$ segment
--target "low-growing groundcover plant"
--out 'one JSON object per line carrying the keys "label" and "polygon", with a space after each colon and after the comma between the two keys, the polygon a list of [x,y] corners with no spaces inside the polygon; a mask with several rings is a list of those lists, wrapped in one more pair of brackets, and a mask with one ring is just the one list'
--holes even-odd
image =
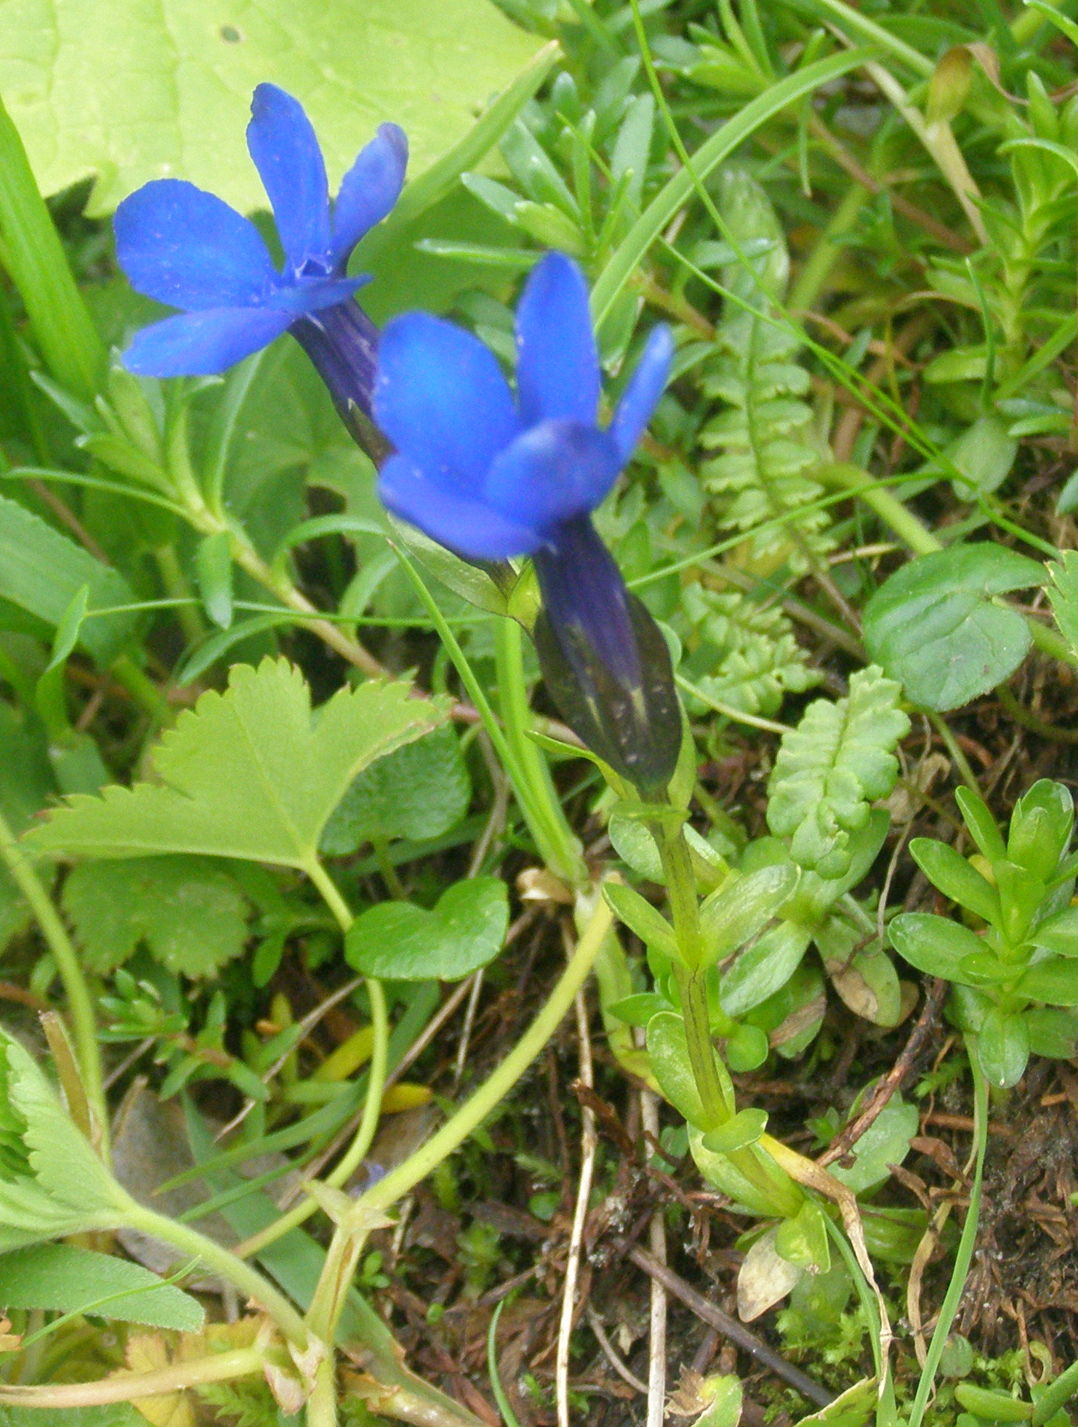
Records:
{"label": "low-growing groundcover plant", "polygon": [[[324,13],[296,0],[264,27],[118,15],[108,56],[56,18],[47,59],[0,44],[0,257],[6,270],[0,513],[0,931],[7,954],[0,1053],[0,1412],[6,1422],[570,1424],[787,1422],[910,1427],[1074,1420],[1076,1163],[1071,1070],[1078,1043],[1078,856],[1074,836],[1078,582],[1072,472],[1078,109],[1068,81],[1078,30],[1055,9],[858,12],[830,0],[777,8],[447,0],[435,12],[358,0]],[[102,127],[60,122],[72,68],[98,66]],[[252,89],[247,149],[273,212],[264,222],[239,139]]]}

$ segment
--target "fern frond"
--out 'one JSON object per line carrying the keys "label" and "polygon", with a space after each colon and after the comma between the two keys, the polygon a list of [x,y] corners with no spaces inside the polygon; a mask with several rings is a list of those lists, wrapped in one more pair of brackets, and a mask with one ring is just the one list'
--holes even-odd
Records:
{"label": "fern frond", "polygon": [[[769,716],[777,712],[787,692],[802,692],[818,682],[820,675],[809,667],[787,617],[778,605],[766,606],[739,592],[722,592],[694,584],[683,590],[682,607],[692,629],[687,641],[691,650],[682,670],[705,698],[752,715]],[[700,701],[690,697],[691,712],[701,712]]]}
{"label": "fern frond", "polygon": [[803,867],[811,868],[824,878],[840,878],[849,867],[852,852],[850,835],[867,823],[873,801],[891,793],[899,768],[893,750],[911,726],[908,717],[898,707],[902,686],[884,675],[878,666],[872,665],[852,675],[847,696],[833,703],[820,698],[808,706],[797,728],[784,735],[769,782],[768,823],[774,835],[790,838],[791,856]]}
{"label": "fern frond", "polygon": [[745,253],[758,247],[760,238],[769,240],[766,250],[722,271],[723,283],[747,305],[729,300],[715,339],[715,352],[700,378],[704,393],[726,407],[706,423],[699,438],[706,450],[720,452],[703,464],[702,475],[718,522],[746,533],[748,562],[754,569],[770,571],[784,565],[799,573],[832,544],[827,511],[810,509],[824,491],[810,474],[828,456],[815,430],[812,409],[804,399],[810,390],[809,372],[796,361],[801,342],[798,334],[778,318],[788,275],[788,258],[777,216],[764,193],[746,172],[728,169],[721,178],[719,205],[734,239]]}

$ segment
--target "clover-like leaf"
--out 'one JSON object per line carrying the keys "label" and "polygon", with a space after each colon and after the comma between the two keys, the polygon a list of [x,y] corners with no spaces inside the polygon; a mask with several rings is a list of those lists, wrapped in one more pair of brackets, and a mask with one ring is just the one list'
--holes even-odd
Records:
{"label": "clover-like leaf", "polygon": [[995,543],[981,542],[938,551],[916,558],[890,576],[869,600],[864,613],[864,634],[867,652],[891,676],[901,681],[910,700],[934,711],[961,707],[1006,679],[1024,658],[1032,639],[1027,621],[1019,612],[996,601],[1001,594],[1043,583],[1045,570],[1041,564]]}
{"label": "clover-like leaf", "polygon": [[902,689],[874,665],[851,676],[848,696],[834,703],[819,699],[810,704],[797,727],[783,737],[769,783],[768,823],[774,835],[789,837],[791,854],[796,862],[826,878],[842,878],[853,858],[851,835],[868,823],[872,801],[887,795],[893,788],[899,766],[892,750],[909,729],[909,719],[897,706]]}
{"label": "clover-like leaf", "polygon": [[154,752],[154,770],[161,781],[106,788],[100,796],[74,796],[26,837],[33,849],[71,855],[122,857],[171,852],[197,853],[308,868],[317,860],[320,833],[355,776],[369,764],[445,721],[447,703],[413,699],[408,683],[373,681],[340,690],[314,714],[309,691],[300,671],[283,659],[265,659],[259,667],[236,666],[224,693],[208,692],[164,736]]}
{"label": "clover-like leaf", "polygon": [[376,905],[357,917],[348,933],[345,952],[348,963],[367,976],[404,980],[459,979],[491,961],[502,945],[508,924],[508,902],[505,884],[498,878],[476,877],[451,885],[431,911],[401,900]]}

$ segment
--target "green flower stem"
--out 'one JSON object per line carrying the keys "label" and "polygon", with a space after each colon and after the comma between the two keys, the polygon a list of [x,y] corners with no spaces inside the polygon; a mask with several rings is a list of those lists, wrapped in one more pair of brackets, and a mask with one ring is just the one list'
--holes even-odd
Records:
{"label": "green flower stem", "polygon": [[511,742],[494,712],[483,688],[446,619],[418,572],[398,546],[397,554],[403,568],[428,612],[432,622],[481,720],[500,762],[512,784],[518,804],[545,865],[572,885],[582,875],[579,849],[553,796],[547,794],[541,779],[536,782],[527,764],[519,758],[517,744],[525,741],[523,732]]}
{"label": "green flower stem", "polygon": [[228,1381],[244,1376],[261,1375],[265,1360],[264,1351],[257,1346],[216,1353],[144,1373],[120,1373],[95,1382],[21,1386],[0,1384],[0,1405],[57,1410],[109,1404],[174,1393],[206,1383]]}
{"label": "green flower stem", "polygon": [[103,1067],[97,1037],[96,1019],[91,994],[80,965],[77,951],[51,899],[5,818],[0,812],[0,858],[29,905],[54,958],[63,984],[72,1020],[75,1046],[87,1100],[97,1120],[98,1148],[107,1156],[109,1133],[108,1107],[104,1091]]}
{"label": "green flower stem", "polygon": [[532,722],[523,667],[522,630],[516,620],[506,617],[498,620],[495,633],[495,652],[499,700],[507,742],[514,751],[522,779],[527,783],[529,800],[542,821],[547,848],[543,856],[547,866],[571,886],[582,887],[589,881],[580,845],[568,822],[556,793],[547,762],[529,734]]}
{"label": "green flower stem", "polygon": [[492,1074],[427,1142],[354,1202],[356,1211],[379,1212],[389,1209],[457,1149],[497,1107],[545,1047],[572,1006],[576,994],[585,982],[612,923],[612,913],[603,899],[598,899],[592,914],[546,1004],[518,1042]]}
{"label": "green flower stem", "polygon": [[319,611],[284,573],[276,571],[260,556],[241,529],[212,512],[197,490],[188,495],[185,491],[184,517],[201,534],[210,535],[225,531],[231,539],[231,554],[235,563],[290,610],[300,616],[307,628],[349,663],[372,678],[386,677],[386,670],[361,644]]}
{"label": "green flower stem", "polygon": [[[388,1066],[389,1022],[384,990],[379,980],[368,977],[366,981],[372,1026],[371,1057],[367,1067],[368,1087],[360,1122],[348,1148],[324,1179],[325,1183],[335,1188],[342,1186],[354,1173],[369,1150],[380,1118],[381,1104]],[[243,1243],[242,1250],[245,1257],[253,1255],[305,1221],[319,1205],[312,1197],[306,1197],[289,1211]],[[314,859],[304,870],[318,889],[334,916],[343,935],[347,933],[354,920],[353,914],[329,874],[318,860]]]}
{"label": "green flower stem", "polygon": [[244,1260],[187,1224],[168,1218],[132,1200],[124,1217],[124,1226],[146,1233],[177,1249],[182,1256],[196,1259],[232,1285],[245,1297],[255,1302],[267,1312],[285,1338],[302,1353],[311,1346],[311,1333],[301,1314],[273,1283]]}
{"label": "green flower stem", "polygon": [[[916,556],[935,553],[946,548],[885,486],[873,480],[858,467],[848,463],[837,463],[823,467],[818,474],[820,479],[833,486],[843,487],[871,508],[899,537]],[[1041,651],[1060,662],[1078,667],[1078,658],[1061,636],[1052,628],[1031,617],[1026,618],[1033,642]]]}

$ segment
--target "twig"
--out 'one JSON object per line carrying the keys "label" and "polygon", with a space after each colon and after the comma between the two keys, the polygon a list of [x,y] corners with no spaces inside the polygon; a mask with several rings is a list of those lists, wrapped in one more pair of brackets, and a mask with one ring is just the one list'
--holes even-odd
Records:
{"label": "twig", "polygon": [[835,1399],[833,1395],[785,1360],[741,1323],[708,1301],[678,1275],[641,1248],[622,1244],[621,1248],[629,1259],[650,1276],[659,1279],[668,1293],[683,1303],[703,1321],[716,1329],[741,1349],[749,1353],[811,1402],[819,1406],[827,1406]]}
{"label": "twig", "polygon": [[637,1377],[620,1357],[606,1333],[599,1315],[589,1303],[586,1307],[586,1314],[589,1325],[608,1361],[615,1371],[629,1386],[642,1395],[648,1395],[648,1386]]}
{"label": "twig", "polygon": [[930,984],[921,1013],[894,1065],[878,1083],[872,1096],[859,1115],[843,1129],[816,1162],[821,1169],[843,1157],[876,1119],[907,1077],[930,1030],[937,1021],[949,984],[937,977]]}

